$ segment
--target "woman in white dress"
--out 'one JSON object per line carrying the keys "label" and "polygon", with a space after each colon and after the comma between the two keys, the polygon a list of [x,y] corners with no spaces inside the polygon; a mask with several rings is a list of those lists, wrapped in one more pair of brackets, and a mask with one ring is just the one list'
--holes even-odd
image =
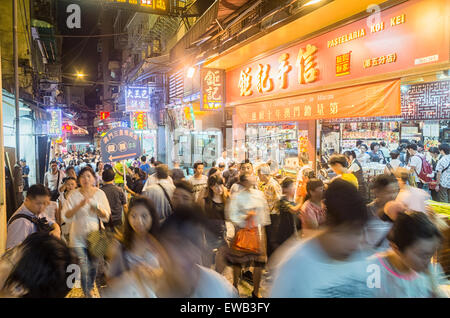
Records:
{"label": "woman in white dress", "polygon": [[91,257],[88,252],[87,243],[87,237],[91,232],[99,230],[101,225],[109,220],[111,213],[108,200],[104,192],[98,188],[94,186],[96,179],[95,173],[91,167],[87,166],[82,169],[78,177],[80,188],[72,190],[63,206],[62,213],[63,221],[67,223],[71,223],[69,234],[70,239],[69,246],[75,250],[80,260],[81,274],[81,283],[83,291],[86,297],[92,297],[92,292],[97,272],[98,260]]}

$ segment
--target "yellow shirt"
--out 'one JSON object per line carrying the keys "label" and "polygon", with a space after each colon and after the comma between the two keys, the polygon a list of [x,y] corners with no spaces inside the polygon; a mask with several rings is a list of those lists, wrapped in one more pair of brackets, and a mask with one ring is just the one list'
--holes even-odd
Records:
{"label": "yellow shirt", "polygon": [[124,177],[117,173],[117,171],[118,171],[123,174],[124,172],[124,168],[121,162],[117,162],[114,166],[115,173],[115,177],[114,180],[115,184],[124,184]]}
{"label": "yellow shirt", "polygon": [[345,173],[340,176],[342,180],[344,180],[353,184],[358,190],[359,186],[358,181],[356,177],[355,177],[353,173]]}

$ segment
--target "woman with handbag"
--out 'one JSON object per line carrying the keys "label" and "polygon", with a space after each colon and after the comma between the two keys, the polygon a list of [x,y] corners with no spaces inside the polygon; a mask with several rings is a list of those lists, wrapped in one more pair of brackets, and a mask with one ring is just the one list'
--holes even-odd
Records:
{"label": "woman with handbag", "polygon": [[229,206],[227,210],[228,219],[232,222],[235,227],[235,236],[226,257],[227,261],[233,268],[233,285],[237,288],[242,267],[254,265],[254,270],[253,277],[254,289],[252,294],[253,298],[259,298],[258,294],[259,292],[262,270],[267,262],[266,240],[264,227],[270,224],[270,218],[268,205],[263,193],[261,191],[254,189],[256,182],[256,176],[241,175],[240,183],[244,190],[232,195]]}
{"label": "woman with handbag", "polygon": [[229,199],[229,195],[227,190],[224,185],[224,180],[222,176],[215,174],[208,177],[207,187],[204,192],[200,195],[198,202],[207,217],[208,228],[205,234],[206,242],[208,245],[208,252],[206,263],[205,265],[215,265],[215,269],[218,273],[222,273],[225,268],[224,251],[228,246],[225,239],[226,235],[225,214],[225,206]]}
{"label": "woman with handbag", "polygon": [[81,274],[81,283],[83,291],[86,297],[92,297],[92,291],[97,273],[98,259],[92,256],[88,251],[88,238],[89,234],[101,229],[103,223],[108,222],[111,213],[109,204],[106,196],[104,192],[95,186],[96,177],[95,173],[91,167],[88,166],[81,169],[78,180],[81,187],[72,191],[63,206],[61,214],[64,222],[71,223],[69,234],[70,240],[69,244],[76,252],[80,260]]}
{"label": "woman with handbag", "polygon": [[110,259],[109,269],[107,274],[108,288],[105,293],[107,297],[112,297],[153,298],[157,297],[157,293],[163,281],[162,276],[163,272],[161,264],[161,260],[165,257],[165,253],[163,249],[157,241],[159,232],[159,218],[152,202],[147,198],[143,196],[137,196],[131,200],[128,213],[125,219],[124,230],[122,237],[114,242],[108,251],[108,259]]}

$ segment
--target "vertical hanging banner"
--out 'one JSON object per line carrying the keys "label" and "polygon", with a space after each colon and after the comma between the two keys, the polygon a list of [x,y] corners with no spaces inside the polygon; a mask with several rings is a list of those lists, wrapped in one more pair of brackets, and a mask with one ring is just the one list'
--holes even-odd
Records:
{"label": "vertical hanging banner", "polygon": [[58,137],[62,135],[62,114],[61,109],[50,109],[47,111],[51,114],[51,119],[49,123],[49,128],[48,132],[49,136],[56,137]]}
{"label": "vertical hanging banner", "polygon": [[117,127],[110,130],[102,137],[101,142],[101,154],[103,162],[112,162],[136,158],[141,156],[141,150],[139,136],[132,130],[128,128],[121,127]]}
{"label": "vertical hanging banner", "polygon": [[223,108],[225,103],[225,74],[224,70],[218,69],[201,68],[201,87],[200,110],[218,110]]}
{"label": "vertical hanging banner", "polygon": [[144,112],[134,112],[130,114],[130,118],[132,127],[135,131],[145,131],[149,129],[148,120],[148,113]]}
{"label": "vertical hanging banner", "polygon": [[131,86],[126,88],[126,112],[146,112],[150,111],[149,88],[146,86],[138,86],[140,87],[135,86],[131,87]]}

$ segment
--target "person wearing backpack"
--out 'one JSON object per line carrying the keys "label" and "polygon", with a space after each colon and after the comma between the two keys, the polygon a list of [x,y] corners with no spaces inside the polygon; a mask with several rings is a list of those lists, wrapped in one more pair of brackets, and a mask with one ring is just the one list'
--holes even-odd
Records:
{"label": "person wearing backpack", "polygon": [[408,152],[410,156],[408,163],[408,167],[413,174],[416,183],[418,188],[423,189],[424,185],[433,181],[431,175],[433,174],[433,170],[430,164],[423,155],[419,154],[417,150],[418,149],[417,144],[412,143],[406,147]]}
{"label": "person wearing backpack", "polygon": [[29,188],[24,202],[14,214],[13,214],[8,222],[6,249],[12,248],[20,244],[30,235],[36,232],[44,232],[49,233],[60,239],[60,229],[59,225],[50,220],[48,222],[45,217],[45,212],[47,207],[50,203],[50,199],[51,195],[49,190],[43,184],[35,184]]}
{"label": "person wearing backpack", "polygon": [[449,203],[450,201],[450,146],[447,144],[441,144],[439,147],[440,152],[444,155],[439,161],[436,169],[437,173],[437,177],[436,179],[437,185],[435,190],[438,192],[438,197],[440,202]]}

